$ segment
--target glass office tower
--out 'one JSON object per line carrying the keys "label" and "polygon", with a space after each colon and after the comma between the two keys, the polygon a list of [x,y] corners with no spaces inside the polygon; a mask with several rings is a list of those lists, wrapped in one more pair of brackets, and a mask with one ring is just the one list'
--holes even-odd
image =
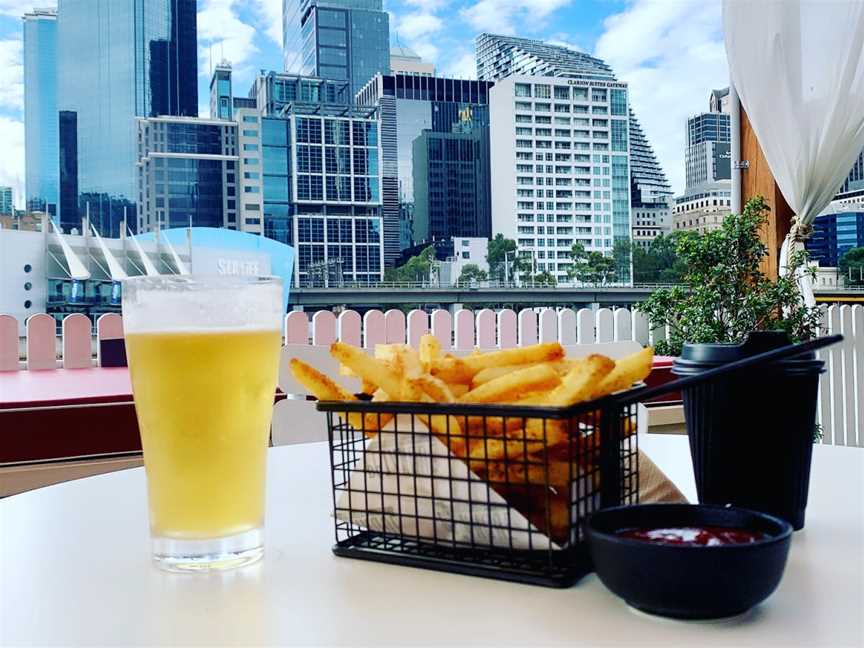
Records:
{"label": "glass office tower", "polygon": [[[77,182],[78,213],[61,213],[62,227],[71,228],[88,209],[91,219],[103,235],[118,236],[124,213],[130,227],[135,227],[137,139],[136,117],[167,115],[197,116],[197,20],[195,0],[58,0],[58,109],[66,115],[60,121],[60,159],[71,169],[71,152],[62,148],[74,142],[77,149],[77,179],[65,174],[66,183]],[[61,184],[61,194],[70,194],[72,189]],[[68,131],[74,126],[74,135]]]}
{"label": "glass office tower", "polygon": [[28,210],[45,211],[56,216],[59,197],[57,84],[57,28],[56,9],[37,9],[23,17],[24,101],[25,129],[25,157],[26,203]]}
{"label": "glass office tower", "polygon": [[[482,142],[477,155],[488,158],[489,122],[488,111],[488,95],[492,82],[406,75],[377,75],[357,96],[357,105],[377,108],[381,120],[383,167],[382,189],[385,247],[385,258],[389,266],[396,262],[402,249],[430,239],[436,233],[429,230],[427,218],[421,214],[422,221],[416,223],[414,165],[414,142],[426,129],[435,133],[476,132]],[[478,202],[477,226],[480,236],[491,236],[491,218],[488,212],[488,200]],[[488,194],[489,176],[485,171],[483,176],[474,178],[476,192]],[[475,236],[456,230],[445,236]],[[488,170],[489,162],[480,160],[476,168]],[[451,190],[449,186],[444,188],[445,193]]]}
{"label": "glass office tower", "polygon": [[138,231],[147,231],[190,226],[238,229],[236,200],[238,155],[237,148],[237,124],[231,121],[168,117],[138,118],[139,160]]}
{"label": "glass office tower", "polygon": [[388,74],[390,69],[389,40],[389,14],[383,10],[382,0],[285,0],[283,5],[284,41],[284,58],[286,71],[329,79],[349,81],[352,97],[377,73]]}

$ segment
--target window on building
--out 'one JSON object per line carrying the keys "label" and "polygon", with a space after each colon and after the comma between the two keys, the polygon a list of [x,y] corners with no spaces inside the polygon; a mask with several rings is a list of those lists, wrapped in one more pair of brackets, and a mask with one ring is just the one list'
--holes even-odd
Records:
{"label": "window on building", "polygon": [[531,97],[531,84],[522,83],[515,84],[514,92],[515,96],[520,97]]}

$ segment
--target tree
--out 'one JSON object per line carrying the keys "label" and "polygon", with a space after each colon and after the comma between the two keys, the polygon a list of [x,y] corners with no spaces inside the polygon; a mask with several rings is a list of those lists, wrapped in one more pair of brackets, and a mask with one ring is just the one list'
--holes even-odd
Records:
{"label": "tree", "polygon": [[864,285],[864,247],[857,247],[847,250],[840,260],[838,266],[842,277],[847,285]]}
{"label": "tree", "polygon": [[632,251],[635,246],[631,242],[629,238],[625,237],[616,237],[614,241],[614,245],[612,257],[614,261],[615,275],[615,280],[621,282],[629,282],[632,256]]}
{"label": "tree", "polygon": [[483,270],[476,264],[471,263],[464,265],[458,279],[458,284],[468,284],[474,282],[482,282],[487,280],[488,276],[487,272]]}
{"label": "tree", "polygon": [[[508,257],[515,260],[517,247],[516,241],[512,239],[507,239],[499,232],[493,239],[489,241],[487,251],[487,259],[490,269],[490,276],[500,280],[504,279],[508,273],[505,269],[505,265],[508,261]],[[516,273],[509,273],[512,278]]]}
{"label": "tree", "polygon": [[674,284],[680,282],[686,270],[683,260],[679,259],[676,250],[677,243],[680,239],[696,233],[680,231],[665,235],[661,235],[652,240],[647,249],[634,245],[632,257],[633,263],[633,278],[635,283],[661,283]]}
{"label": "tree", "polygon": [[385,272],[385,281],[396,282],[424,282],[430,280],[430,272],[432,264],[435,259],[435,251],[434,246],[430,245],[424,249],[421,253],[410,258],[406,263],[399,267],[393,268],[388,268]]}
{"label": "tree", "polygon": [[553,287],[557,287],[557,281],[554,275],[547,271],[544,271],[537,274],[532,278],[534,285]]}
{"label": "tree", "polygon": [[676,252],[686,268],[683,277],[683,284],[654,291],[647,300],[638,305],[638,310],[646,314],[652,327],[669,327],[668,340],[657,343],[657,351],[662,354],[680,355],[683,343],[740,343],[751,331],[784,330],[794,342],[809,339],[818,333],[821,315],[817,307],[806,307],[798,289],[794,274],[800,267],[812,275],[816,272],[807,266],[807,253],[793,255],[787,273],[773,282],[760,271],[760,262],[767,254],[767,249],[759,237],[759,231],[766,219],[767,206],[760,196],[748,202],[742,214],[728,215],[719,230],[680,237],[676,242]]}
{"label": "tree", "polygon": [[587,251],[581,243],[574,243],[571,249],[572,264],[568,272],[568,276],[585,283],[602,284],[612,281],[615,277],[616,268],[614,259],[597,251]]}

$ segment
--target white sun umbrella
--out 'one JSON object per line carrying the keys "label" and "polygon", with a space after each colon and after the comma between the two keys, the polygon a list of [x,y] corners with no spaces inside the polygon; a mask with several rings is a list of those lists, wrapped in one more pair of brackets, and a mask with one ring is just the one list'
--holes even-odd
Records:
{"label": "white sun umbrella", "polygon": [[[731,82],[737,91],[778,187],[795,214],[792,228],[781,249],[780,272],[784,271],[792,254],[801,249],[814,220],[838,191],[864,144],[864,0],[782,0],[723,0],[723,22]],[[799,284],[806,303],[815,304],[810,279],[799,274]]]}

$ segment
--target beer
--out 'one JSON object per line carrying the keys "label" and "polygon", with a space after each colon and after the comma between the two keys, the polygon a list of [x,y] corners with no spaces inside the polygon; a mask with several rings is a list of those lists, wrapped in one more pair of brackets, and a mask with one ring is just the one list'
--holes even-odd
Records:
{"label": "beer", "polygon": [[232,568],[257,561],[263,554],[263,536],[267,447],[277,379],[284,309],[281,281],[270,277],[185,276],[138,276],[124,281],[122,306],[127,355],[142,444],[147,482],[153,559],[159,567],[172,571],[201,571]]}
{"label": "beer", "polygon": [[125,338],[147,472],[151,531],[162,537],[197,539],[234,535],[263,525],[266,450],[277,375],[281,337],[279,331],[224,331],[132,333]]}

